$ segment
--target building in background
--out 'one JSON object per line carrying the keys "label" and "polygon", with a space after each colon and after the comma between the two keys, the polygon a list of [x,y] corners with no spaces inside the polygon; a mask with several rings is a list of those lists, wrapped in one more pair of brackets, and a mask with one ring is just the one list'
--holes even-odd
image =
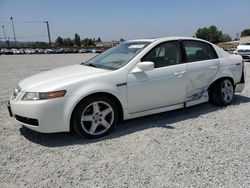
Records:
{"label": "building in background", "polygon": [[249,42],[250,42],[250,36],[243,36],[245,37],[241,37],[239,43],[242,44]]}

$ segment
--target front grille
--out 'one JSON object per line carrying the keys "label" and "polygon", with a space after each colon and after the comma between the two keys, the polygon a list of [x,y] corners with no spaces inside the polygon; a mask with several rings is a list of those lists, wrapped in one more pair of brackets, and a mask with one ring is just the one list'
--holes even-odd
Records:
{"label": "front grille", "polygon": [[38,126],[39,124],[37,119],[34,119],[21,116],[15,115],[16,120],[22,123],[28,124],[34,126]]}
{"label": "front grille", "polygon": [[238,50],[239,54],[241,52],[245,53],[243,52],[249,52],[250,54],[250,50],[246,49],[247,50]]}
{"label": "front grille", "polygon": [[250,59],[250,57],[248,56],[246,56],[242,55],[242,58],[245,59]]}

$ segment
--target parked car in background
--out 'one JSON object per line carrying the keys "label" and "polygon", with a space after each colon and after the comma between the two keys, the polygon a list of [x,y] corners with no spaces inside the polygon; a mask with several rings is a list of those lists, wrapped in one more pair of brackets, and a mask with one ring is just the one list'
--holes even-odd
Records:
{"label": "parked car in background", "polygon": [[237,46],[237,48],[234,52],[234,54],[237,54],[242,56],[244,60],[250,60],[250,41],[246,43],[241,45]]}
{"label": "parked car in background", "polygon": [[54,53],[59,54],[60,54],[64,53],[64,49],[62,48],[56,48],[52,49]]}
{"label": "parked car in background", "polygon": [[13,49],[2,48],[1,51],[2,54],[6,55],[10,55],[14,54],[12,50]]}
{"label": "parked car in background", "polygon": [[75,48],[73,48],[72,51],[72,53],[79,53],[79,50]]}
{"label": "parked car in background", "polygon": [[68,48],[50,48],[46,49],[38,48],[31,49],[33,48],[22,49],[10,48],[12,49],[6,48],[1,49],[1,54],[9,54],[7,55],[14,54],[14,55],[21,54],[60,54],[65,53],[63,54],[72,53],[101,53],[105,50],[102,48],[84,48],[80,49],[76,48],[72,48],[68,47]]}
{"label": "parked car in background", "polygon": [[86,48],[86,53],[92,53],[92,48]]}
{"label": "parked car in background", "polygon": [[125,120],[152,114],[188,107],[209,101],[215,105],[224,106],[228,105],[233,101],[234,93],[243,91],[245,81],[244,64],[241,56],[229,54],[215,45],[203,40],[183,37],[170,37],[166,38],[135,40],[128,41],[110,49],[88,61],[78,65],[72,65],[38,74],[25,79],[18,84],[11,97],[8,108],[11,115],[20,123],[33,130],[46,133],[74,131],[80,135],[95,138],[108,134],[120,120]]}
{"label": "parked car in background", "polygon": [[70,48],[64,48],[64,53],[72,53],[74,51]]}
{"label": "parked car in background", "polygon": [[87,49],[83,48],[79,50],[79,53],[87,53]]}
{"label": "parked car in background", "polygon": [[101,53],[101,50],[98,48],[92,48],[91,51],[91,53]]}
{"label": "parked car in background", "polygon": [[37,48],[35,50],[36,55],[37,54],[44,54],[45,53],[44,50],[45,49]]}
{"label": "parked car in background", "polygon": [[45,49],[44,52],[46,54],[50,54],[54,53],[52,49]]}
{"label": "parked car in background", "polygon": [[17,55],[24,54],[25,53],[23,49],[11,49],[13,53],[13,54]]}
{"label": "parked car in background", "polygon": [[36,52],[36,50],[34,49],[25,49],[25,54],[35,54]]}

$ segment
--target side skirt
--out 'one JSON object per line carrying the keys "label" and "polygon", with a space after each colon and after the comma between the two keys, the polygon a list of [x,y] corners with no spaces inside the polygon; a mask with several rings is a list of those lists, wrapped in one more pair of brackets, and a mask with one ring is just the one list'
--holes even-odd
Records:
{"label": "side skirt", "polygon": [[129,114],[127,110],[127,109],[123,112],[125,112],[124,119],[125,120],[131,119],[144,116],[155,114],[163,112],[165,112],[178,109],[184,108],[184,103],[180,103],[182,104],[179,104],[163,107],[155,109],[145,111]]}

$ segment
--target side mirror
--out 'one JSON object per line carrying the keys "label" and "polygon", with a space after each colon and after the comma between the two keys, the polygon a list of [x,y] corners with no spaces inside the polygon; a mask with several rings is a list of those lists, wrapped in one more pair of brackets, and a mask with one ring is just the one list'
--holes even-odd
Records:
{"label": "side mirror", "polygon": [[137,64],[135,68],[132,72],[133,73],[140,72],[144,72],[149,71],[154,69],[154,62],[146,61],[145,62],[141,62]]}

